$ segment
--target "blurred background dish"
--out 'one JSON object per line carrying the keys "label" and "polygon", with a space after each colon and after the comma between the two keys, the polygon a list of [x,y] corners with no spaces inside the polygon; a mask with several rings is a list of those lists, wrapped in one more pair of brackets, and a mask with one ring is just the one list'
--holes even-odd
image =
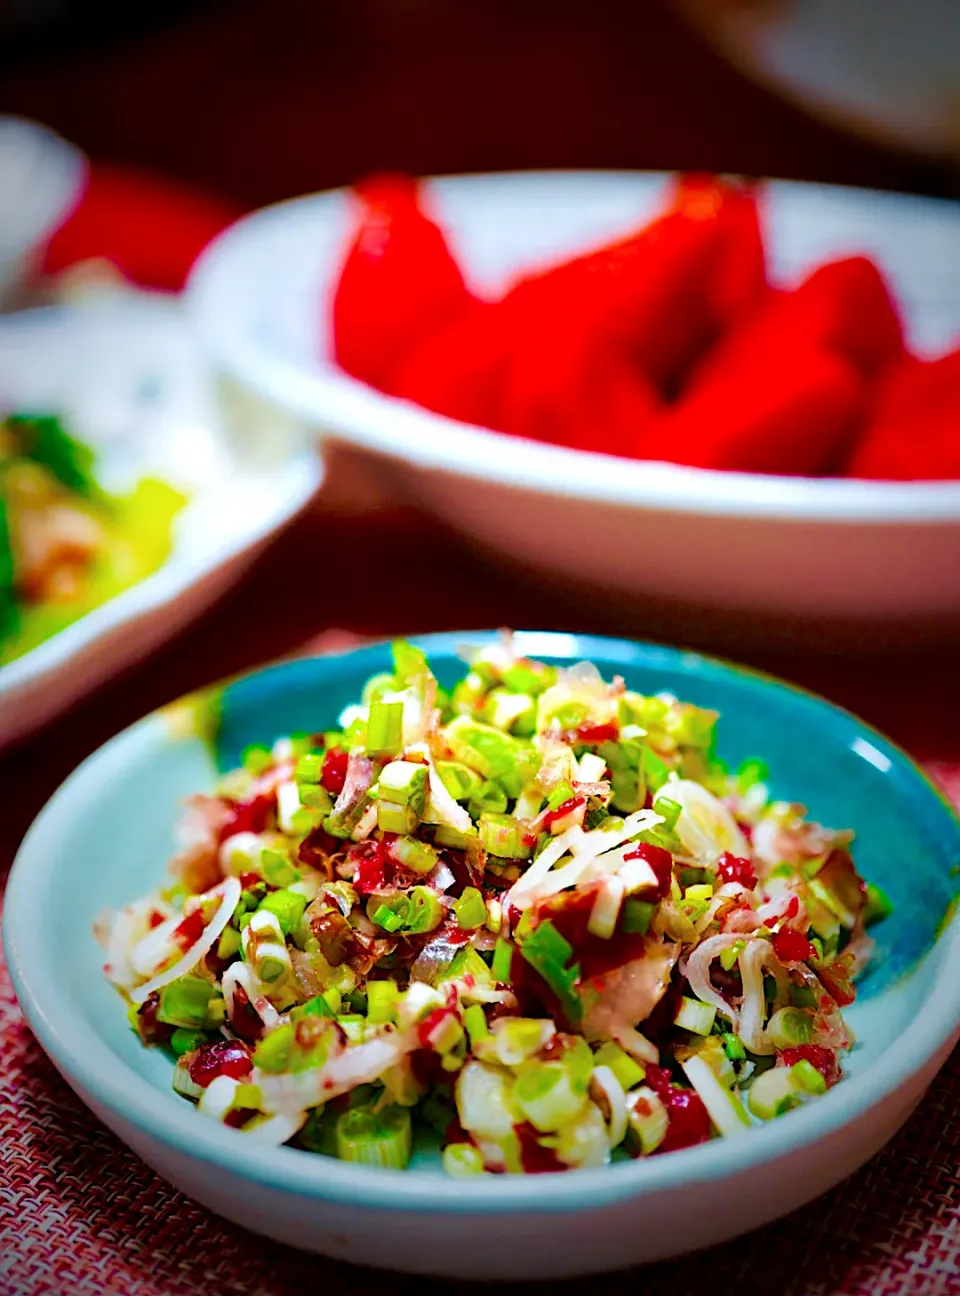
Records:
{"label": "blurred background dish", "polygon": [[81,152],[52,131],[38,124],[19,117],[0,116],[0,307],[8,305],[29,275],[38,265],[50,238],[80,200],[86,180],[86,162]]}
{"label": "blurred background dish", "polygon": [[[895,483],[750,476],[623,460],[512,438],[451,421],[382,394],[344,375],[330,359],[330,301],[350,224],[345,195],[333,192],[278,205],[242,220],[205,251],[189,284],[188,302],[201,339],[215,363],[235,382],[333,442],[360,446],[375,474],[502,559],[615,598],[620,614],[630,618],[630,601],[651,597],[717,614],[773,616],[795,622],[830,617],[881,623],[960,613],[960,483]],[[768,190],[771,279],[792,284],[804,269],[828,257],[866,251],[885,269],[903,306],[908,341],[922,355],[947,348],[960,332],[960,212],[952,205],[919,198],[774,182]],[[512,273],[626,233],[659,206],[666,177],[650,174],[524,173],[438,180],[430,187],[434,208],[480,292],[496,293]]]}
{"label": "blurred background dish", "polygon": [[821,117],[891,145],[957,160],[960,156],[960,8],[951,0],[873,0],[869,3],[837,3],[832,0],[677,0],[677,6],[736,66]]}
{"label": "blurred background dish", "polygon": [[61,306],[0,317],[0,396],[5,410],[58,413],[74,435],[97,451],[99,480],[110,490],[125,491],[146,473],[174,486],[188,501],[174,521],[172,551],[162,567],[0,668],[0,747],[23,735],[174,634],[233,583],[269,537],[307,503],[321,483],[322,471],[313,451],[274,435],[265,443],[244,438],[242,416],[226,422],[219,416],[213,387],[175,299],[159,294],[106,292],[76,306]]}

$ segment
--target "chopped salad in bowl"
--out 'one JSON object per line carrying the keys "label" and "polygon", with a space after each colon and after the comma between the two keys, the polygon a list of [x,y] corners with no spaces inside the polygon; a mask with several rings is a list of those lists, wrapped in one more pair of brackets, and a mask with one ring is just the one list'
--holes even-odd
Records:
{"label": "chopped salad in bowl", "polygon": [[402,641],[394,644],[392,673],[375,675],[330,732],[297,733],[245,751],[242,765],[188,804],[170,885],[97,920],[107,975],[128,1000],[131,1024],[143,1042],[175,1056],[173,1087],[205,1115],[256,1138],[371,1166],[405,1168],[420,1127],[441,1135],[443,1167],[453,1176],[569,1170],[662,1153],[741,1134],[823,1094],[838,1082],[853,1038],[842,1016],[872,949],[867,927],[891,911],[884,893],[860,879],[851,852],[852,833],[812,823],[801,805],[771,799],[759,760],[729,771],[713,753],[717,714],[667,694],[641,695],[587,663],[561,668],[526,658],[508,636],[468,655],[468,670],[449,691],[439,685],[422,650]]}

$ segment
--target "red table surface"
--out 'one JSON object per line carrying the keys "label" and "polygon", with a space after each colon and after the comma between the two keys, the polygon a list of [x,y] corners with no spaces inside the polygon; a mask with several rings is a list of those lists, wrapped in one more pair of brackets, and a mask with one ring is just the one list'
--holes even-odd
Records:
{"label": "red table surface", "polygon": [[[23,831],[55,787],[84,756],[138,715],[200,685],[318,641],[320,648],[337,643],[336,630],[363,636],[504,625],[616,632],[622,628],[615,605],[601,614],[531,579],[507,574],[420,518],[399,510],[344,516],[317,506],[292,527],[234,591],[187,632],[1,761],[0,867],[4,878]],[[222,1222],[163,1184],[82,1107],[35,1043],[15,1003],[5,965],[0,964],[0,1293],[122,1293],[126,1296],[216,1296],[242,1292],[285,1296],[321,1289],[360,1293],[441,1288],[438,1282],[384,1275],[297,1253]],[[558,1285],[571,1291],[642,1293],[646,1296],[725,1293],[795,1296],[939,1296],[960,1292],[960,1053],[955,1053],[906,1127],[886,1150],[840,1187],[785,1220],[704,1253],[629,1273]],[[905,746],[960,803],[960,660],[952,649],[885,657],[782,657],[754,650],[748,660],[823,693],[863,716]],[[403,546],[409,580],[391,592],[376,590],[372,578],[384,548]]]}

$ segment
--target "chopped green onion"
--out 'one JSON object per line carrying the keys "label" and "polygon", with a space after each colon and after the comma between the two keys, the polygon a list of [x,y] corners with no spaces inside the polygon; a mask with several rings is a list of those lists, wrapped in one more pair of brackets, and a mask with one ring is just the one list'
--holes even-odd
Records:
{"label": "chopped green onion", "polygon": [[682,807],[676,802],[664,796],[658,796],[655,801],[654,806],[656,813],[662,816],[665,821],[664,826],[669,832],[674,830],[682,812]]}
{"label": "chopped green onion", "polygon": [[395,676],[400,685],[407,685],[431,674],[428,660],[423,650],[403,639],[396,639],[391,646]]}
{"label": "chopped green onion", "polygon": [[393,980],[367,981],[367,1018],[370,1024],[377,1025],[395,1021],[399,997],[399,988]]}
{"label": "chopped green onion", "polygon": [[241,950],[241,940],[239,931],[229,924],[222,933],[219,939],[216,952],[218,958],[225,961],[231,959]]}
{"label": "chopped green onion", "polygon": [[800,1008],[808,1008],[815,1009],[817,1006],[817,998],[815,993],[809,986],[796,986],[790,985],[790,996],[793,1006]]}
{"label": "chopped green onion", "polygon": [[549,809],[553,812],[568,801],[574,798],[575,794],[573,787],[568,781],[562,781],[548,796],[547,801]]}
{"label": "chopped green onion", "polygon": [[261,851],[260,870],[265,880],[272,885],[278,887],[286,887],[300,879],[302,875],[298,869],[294,867],[288,856],[277,850],[266,848]]}
{"label": "chopped green onion", "polygon": [[786,1113],[801,1102],[806,1091],[801,1082],[793,1074],[794,1067],[775,1067],[757,1076],[750,1085],[748,1102],[751,1112],[760,1119],[769,1120]]}
{"label": "chopped green onion", "polygon": [[574,1090],[567,1069],[559,1062],[549,1062],[535,1065],[519,1074],[512,1095],[515,1102],[527,1120],[541,1133],[554,1132],[573,1119],[581,1112],[586,1101],[585,1095]]}
{"label": "chopped green onion", "polygon": [[[304,1018],[313,1016],[323,1018],[333,1019],[336,1014],[335,1008],[339,1008],[339,996],[337,990],[329,989],[323,994],[318,994],[291,1010],[289,1018],[293,1021],[298,1021]],[[332,1000],[336,997],[334,1002],[328,1002],[328,997]]]}
{"label": "chopped green onion", "polygon": [[869,882],[866,886],[866,902],[863,914],[864,925],[868,927],[889,917],[893,911],[893,905],[886,893],[879,887]]}
{"label": "chopped green onion", "polygon": [[498,783],[494,781],[485,781],[480,786],[471,796],[468,805],[469,812],[474,819],[479,819],[485,812],[502,813],[507,809],[508,799],[505,789]]}
{"label": "chopped green onion", "polygon": [[511,974],[513,953],[515,948],[512,943],[502,937],[497,939],[491,966],[491,973],[496,982],[509,985],[511,981]]}
{"label": "chopped green onion", "polygon": [[746,1051],[742,1043],[737,1035],[733,1033],[728,1032],[721,1035],[724,1052],[731,1061],[743,1061],[746,1057]]}
{"label": "chopped green onion", "polygon": [[406,924],[407,929],[414,933],[421,933],[430,931],[437,927],[443,919],[444,911],[436,892],[429,887],[417,885],[409,892],[410,904],[410,912]]}
{"label": "chopped green onion", "polygon": [[288,1024],[284,1024],[270,1031],[259,1041],[254,1052],[253,1059],[255,1066],[266,1073],[273,1074],[283,1073],[289,1069],[291,1053],[295,1038],[295,1026]]}
{"label": "chopped green onion", "polygon": [[654,793],[659,791],[669,779],[670,767],[648,746],[644,746],[641,758],[640,769],[644,785],[649,792]]}
{"label": "chopped green onion", "polygon": [[282,933],[286,936],[291,935],[298,927],[303,917],[307,902],[303,895],[288,889],[282,889],[267,894],[260,903],[259,910],[273,913],[277,918]]}
{"label": "chopped green onion", "polygon": [[483,1008],[480,1004],[473,1004],[465,1010],[463,1018],[465,1027],[469,1037],[471,1047],[475,1047],[478,1041],[487,1038],[490,1034]]}
{"label": "chopped green onion", "polygon": [[294,770],[294,779],[298,784],[317,785],[321,782],[324,764],[326,758],[325,753],[311,751],[300,756],[296,763]]}
{"label": "chopped green onion", "polygon": [[419,822],[415,809],[409,805],[404,805],[388,800],[377,800],[377,826],[383,832],[389,832],[404,835],[413,833]]}
{"label": "chopped green onion", "polygon": [[522,956],[546,982],[557,998],[565,1014],[573,1025],[578,1024],[582,1016],[583,1006],[575,988],[580,972],[579,963],[567,968],[568,962],[573,954],[573,948],[548,918],[539,923],[519,947]]}
{"label": "chopped green onion", "polygon": [[396,932],[403,928],[409,916],[410,908],[410,901],[404,896],[391,897],[390,903],[380,903],[372,915],[372,921],[389,932]]}
{"label": "chopped green onion", "polygon": [[766,1033],[771,1043],[778,1049],[784,1049],[808,1043],[813,1039],[814,1023],[811,1014],[792,1007],[784,1007],[774,1013],[769,1022]]}
{"label": "chopped green onion", "polygon": [[606,1066],[611,1070],[623,1089],[627,1091],[639,1084],[644,1078],[645,1070],[618,1045],[611,1041],[601,1046],[593,1059],[597,1066]]}
{"label": "chopped green onion", "polygon": [[527,839],[527,830],[520,821],[508,815],[502,814],[483,813],[478,824],[481,844],[486,852],[499,858],[512,859],[528,859],[532,853],[532,845]]}
{"label": "chopped green onion", "polygon": [[410,1109],[394,1105],[383,1108],[375,1113],[369,1109],[355,1108],[344,1113],[338,1118],[336,1126],[336,1152],[340,1159],[360,1164],[393,1169],[404,1169],[409,1161],[412,1143],[412,1127]]}
{"label": "chopped green onion", "polygon": [[460,1142],[450,1144],[444,1148],[441,1155],[443,1168],[446,1173],[456,1179],[470,1178],[484,1173],[484,1163],[482,1154],[478,1148],[471,1143]]}
{"label": "chopped green onion", "polygon": [[822,1074],[811,1062],[804,1058],[793,1064],[790,1069],[793,1078],[807,1093],[821,1095],[826,1092],[827,1088],[826,1080]]}
{"label": "chopped green onion", "polygon": [[475,831],[463,832],[451,825],[441,824],[436,826],[434,834],[434,840],[437,845],[451,849],[466,849],[472,841],[476,843],[478,839]]}
{"label": "chopped green onion", "polygon": [[454,902],[454,911],[459,925],[464,931],[471,930],[484,926],[487,920],[487,908],[481,893],[476,887],[466,887],[459,899]]}
{"label": "chopped green onion", "polygon": [[196,1030],[203,1029],[207,1023],[210,1002],[216,993],[216,987],[209,981],[203,978],[187,975],[170,982],[161,989],[156,1015],[159,1021],[171,1026]]}
{"label": "chopped green onion", "polygon": [[556,669],[548,664],[519,661],[503,670],[502,677],[504,685],[513,692],[531,694],[539,694],[556,683]]}
{"label": "chopped green onion", "polygon": [[476,770],[487,779],[501,782],[509,797],[517,797],[526,783],[533,777],[539,765],[539,756],[534,746],[528,740],[516,738],[492,726],[462,715],[455,718],[446,728],[444,736],[456,759]]}
{"label": "chopped green onion", "polygon": [[330,813],[334,804],[333,799],[324,787],[317,785],[305,783],[297,785],[301,803],[301,810],[310,810],[319,813],[309,817],[318,824],[326,814]]}
{"label": "chopped green onion", "polygon": [[436,770],[444,785],[455,801],[468,801],[483,785],[484,780],[466,765],[460,762],[438,761],[436,765]]}
{"label": "chopped green onion", "polygon": [[656,904],[638,899],[634,897],[628,897],[624,903],[621,913],[621,929],[626,933],[646,934],[656,908]]}
{"label": "chopped green onion", "polygon": [[394,675],[383,672],[375,675],[368,679],[362,690],[361,698],[363,705],[368,707],[375,701],[380,701],[386,693],[395,691],[402,680],[398,681]]}
{"label": "chopped green onion", "polygon": [[243,766],[253,777],[258,777],[264,773],[273,766],[274,762],[272,751],[263,745],[251,744],[244,749],[241,758]]}
{"label": "chopped green onion", "polygon": [[418,818],[422,816],[426,802],[428,782],[428,770],[425,764],[402,760],[394,760],[385,765],[380,774],[378,782],[379,796],[380,801],[387,800],[406,806],[412,807]]}
{"label": "chopped green onion", "polygon": [[378,701],[370,705],[366,728],[365,749],[369,756],[395,756],[402,750],[403,716],[403,701],[388,702]]}
{"label": "chopped green onion", "polygon": [[176,1057],[180,1057],[201,1047],[210,1038],[203,1031],[181,1027],[177,1027],[172,1033],[170,1040],[170,1048]]}
{"label": "chopped green onion", "polygon": [[746,942],[742,940],[738,940],[720,952],[719,959],[722,968],[726,971],[731,971],[737,962],[739,955],[746,946]]}
{"label": "chopped green onion", "polygon": [[401,836],[390,845],[390,853],[394,860],[404,868],[419,875],[424,876],[432,872],[439,862],[439,853],[434,847],[411,836]]}
{"label": "chopped green onion", "polygon": [[483,709],[484,716],[496,728],[526,736],[534,732],[536,728],[536,705],[532,696],[495,687],[486,697]]}
{"label": "chopped green onion", "polygon": [[674,1024],[695,1034],[707,1036],[711,1033],[716,1016],[716,1008],[689,997],[683,997],[674,1018]]}

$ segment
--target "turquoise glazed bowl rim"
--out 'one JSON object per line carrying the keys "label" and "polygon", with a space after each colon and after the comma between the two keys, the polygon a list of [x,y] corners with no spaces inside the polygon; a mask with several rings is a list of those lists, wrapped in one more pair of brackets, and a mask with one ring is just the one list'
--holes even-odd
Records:
{"label": "turquoise glazed bowl rim", "polygon": [[[56,792],[28,832],[12,869],[6,896],[3,929],[5,949],[19,1001],[39,1042],[68,1081],[90,1100],[147,1139],[248,1182],[309,1199],[398,1212],[428,1210],[443,1214],[596,1209],[663,1190],[713,1183],[785,1157],[834,1134],[894,1094],[943,1055],[960,1030],[960,921],[947,922],[938,938],[938,965],[932,989],[899,1038],[862,1074],[849,1077],[822,1098],[733,1142],[722,1139],[666,1156],[538,1178],[498,1176],[452,1183],[438,1172],[403,1172],[362,1167],[289,1148],[262,1147],[238,1132],[203,1119],[186,1103],[159,1101],[156,1086],[129,1067],[83,1017],[70,1012],[59,989],[72,970],[58,965],[58,951],[43,939],[44,895],[63,882],[53,850],[102,780],[176,741],[168,717],[159,711],[135,723],[87,758]],[[849,712],[782,680],[711,657],[653,644],[583,635],[530,631],[518,635],[525,653],[570,661],[595,658],[610,666],[668,669],[707,682],[740,681],[759,701],[784,692],[847,745],[859,738],[878,754],[922,811],[927,828],[960,861],[960,820],[930,780],[899,747]],[[274,687],[292,672],[310,670],[315,680],[371,674],[385,664],[386,644],[376,643],[335,655],[283,662],[229,681],[226,690],[253,681]],[[461,643],[488,640],[492,632],[472,631],[415,638],[434,660],[454,658]]]}

